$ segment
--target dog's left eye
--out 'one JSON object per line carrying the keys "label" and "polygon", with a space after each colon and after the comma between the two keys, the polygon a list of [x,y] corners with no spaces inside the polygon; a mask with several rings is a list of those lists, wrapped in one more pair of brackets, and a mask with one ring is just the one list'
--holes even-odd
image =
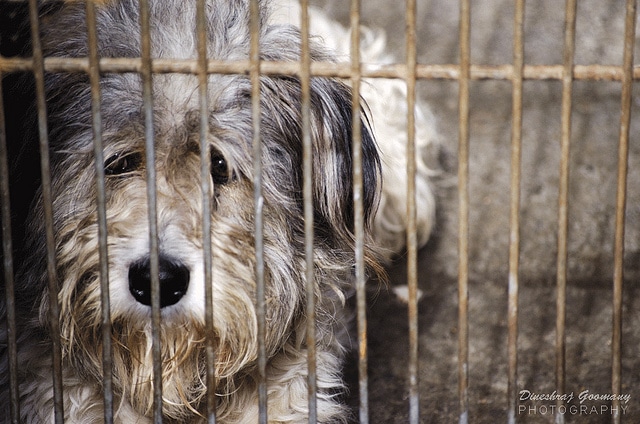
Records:
{"label": "dog's left eye", "polygon": [[122,175],[134,171],[139,168],[139,167],[142,162],[142,156],[138,153],[129,153],[125,154],[117,153],[105,160],[105,171],[106,175]]}
{"label": "dog's left eye", "polygon": [[214,184],[220,185],[228,183],[232,179],[232,175],[229,169],[228,164],[224,156],[218,152],[211,152],[211,174]]}

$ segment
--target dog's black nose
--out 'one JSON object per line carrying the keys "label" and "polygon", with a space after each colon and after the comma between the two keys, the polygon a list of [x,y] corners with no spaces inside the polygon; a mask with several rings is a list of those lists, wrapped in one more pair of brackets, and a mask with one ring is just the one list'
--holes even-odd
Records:
{"label": "dog's black nose", "polygon": [[[188,268],[182,264],[173,260],[160,255],[159,260],[160,305],[162,307],[170,306],[177,303],[186,293],[188,288],[190,275]],[[151,305],[151,266],[149,258],[145,258],[130,265],[128,274],[129,282],[129,289],[131,293],[137,301],[145,305]]]}

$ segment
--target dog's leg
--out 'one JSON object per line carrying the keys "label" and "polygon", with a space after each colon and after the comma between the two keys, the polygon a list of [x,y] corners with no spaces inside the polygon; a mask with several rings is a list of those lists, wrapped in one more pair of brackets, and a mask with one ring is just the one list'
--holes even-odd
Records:
{"label": "dog's leg", "polygon": [[[63,394],[63,400],[65,409],[64,422],[70,424],[100,424],[104,422],[104,416],[103,393],[99,387],[87,384],[75,376],[65,373],[64,379],[65,383]],[[51,370],[51,364],[31,369],[33,374],[26,382],[20,385],[21,401],[21,417],[23,423],[47,423],[54,422],[53,386],[51,379]],[[114,424],[149,424],[153,421],[137,413],[128,402],[115,398],[115,409]]]}
{"label": "dog's leg", "polygon": [[[267,383],[268,397],[267,414],[269,423],[286,423],[293,424],[307,422],[309,417],[307,373],[307,350],[287,349],[270,360],[267,366]],[[342,423],[347,422],[348,410],[340,401],[340,390],[343,386],[340,376],[340,360],[332,353],[325,351],[318,351],[316,356],[317,380],[317,423]],[[259,414],[258,397],[256,389],[253,385],[247,385],[245,394],[237,391],[234,395],[235,401],[240,403],[232,419],[233,423],[244,423],[257,422]]]}
{"label": "dog's leg", "polygon": [[[290,422],[305,422],[308,418],[307,354],[306,350],[293,353],[298,356],[293,356],[289,353],[283,353],[271,361],[269,372],[269,414],[275,419],[279,416],[285,417],[294,413]],[[329,423],[342,422],[347,415],[346,408],[339,401],[339,391],[343,384],[340,377],[340,360],[333,354],[326,351],[318,351],[316,357],[317,379],[317,399],[318,423]]]}

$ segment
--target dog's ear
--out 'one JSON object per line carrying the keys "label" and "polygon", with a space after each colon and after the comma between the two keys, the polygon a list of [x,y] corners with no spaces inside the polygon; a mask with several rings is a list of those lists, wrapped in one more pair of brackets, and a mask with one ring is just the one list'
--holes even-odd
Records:
{"label": "dog's ear", "polygon": [[[356,215],[354,205],[354,151],[352,132],[353,123],[352,90],[344,83],[335,79],[317,77],[311,79],[311,96],[310,100],[313,173],[314,224],[317,243],[349,250],[353,249],[355,241],[354,231]],[[266,169],[274,183],[282,190],[290,186],[293,190],[291,196],[297,199],[302,212],[303,156],[301,114],[301,87],[298,79],[289,77],[263,78],[261,104],[263,141],[269,145],[265,154],[274,155]],[[373,267],[375,260],[371,240],[372,221],[376,211],[381,187],[381,162],[364,108],[361,108],[362,180],[363,213],[367,251],[367,262]],[[292,181],[285,181],[288,175]]]}
{"label": "dog's ear", "polygon": [[[313,174],[314,204],[316,216],[316,226],[321,235],[325,231],[324,226],[329,225],[339,237],[353,237],[355,213],[354,206],[354,156],[352,130],[353,124],[352,91],[344,84],[336,80],[316,78],[311,81],[311,93],[313,160]],[[380,188],[380,158],[363,107],[361,110],[362,172],[363,185],[362,196],[364,209],[363,213],[365,228],[369,229],[377,207],[378,195]]]}

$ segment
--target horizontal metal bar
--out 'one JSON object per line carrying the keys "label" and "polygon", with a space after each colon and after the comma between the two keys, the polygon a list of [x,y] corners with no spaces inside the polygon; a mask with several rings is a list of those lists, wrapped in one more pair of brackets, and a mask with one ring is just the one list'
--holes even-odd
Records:
{"label": "horizontal metal bar", "polygon": [[[623,81],[624,67],[613,65],[574,65],[573,70],[574,80]],[[461,75],[460,66],[455,64],[439,64],[435,65],[419,64],[416,68],[416,79],[451,80],[459,80]],[[470,80],[512,80],[515,76],[513,65],[470,65]],[[198,74],[198,61],[194,59],[152,59],[152,73],[177,73]],[[396,64],[382,65],[361,63],[361,74],[362,78],[407,78],[407,64]],[[89,72],[89,62],[88,58],[69,58],[52,57],[44,59],[45,70],[49,72]],[[107,73],[142,72],[142,62],[140,58],[101,58],[99,64],[100,72]],[[564,67],[560,65],[525,65],[523,71],[523,80],[562,80]],[[207,66],[208,74],[249,74],[252,65],[249,60],[233,61],[209,60]],[[351,76],[351,67],[349,63],[313,62],[310,67],[311,76],[347,78]],[[260,74],[265,75],[300,75],[302,66],[297,62],[262,61],[260,65]],[[33,71],[33,61],[28,58],[12,58],[0,57],[0,72]],[[633,80],[640,80],[640,65],[633,68]]]}

